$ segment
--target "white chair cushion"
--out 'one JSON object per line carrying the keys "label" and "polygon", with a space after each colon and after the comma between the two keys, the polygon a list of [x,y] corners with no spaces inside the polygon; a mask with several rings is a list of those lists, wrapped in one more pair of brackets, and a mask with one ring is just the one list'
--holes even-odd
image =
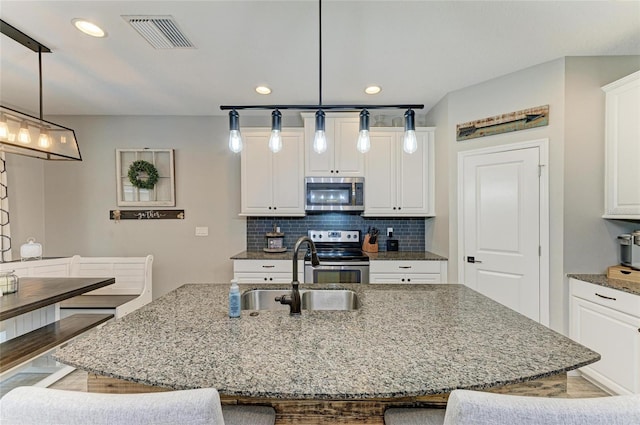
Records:
{"label": "white chair cushion", "polygon": [[414,408],[398,408],[388,409],[385,413],[385,425],[391,425],[640,425],[640,395],[618,396],[582,399],[569,399],[519,396],[463,390],[456,390],[451,393],[445,413],[442,409]]}
{"label": "white chair cushion", "polygon": [[89,393],[34,387],[18,387],[7,393],[0,401],[0,424],[5,425],[88,425],[134,425],[151,424],[158,425],[173,424],[224,425],[224,421],[218,391],[212,388],[139,394],[111,394]]}
{"label": "white chair cushion", "polygon": [[618,396],[582,399],[571,399],[519,396],[463,390],[455,390],[450,394],[444,422],[445,425],[464,425],[468,424],[481,425],[511,424],[522,425],[634,425],[640,424],[640,395]]}

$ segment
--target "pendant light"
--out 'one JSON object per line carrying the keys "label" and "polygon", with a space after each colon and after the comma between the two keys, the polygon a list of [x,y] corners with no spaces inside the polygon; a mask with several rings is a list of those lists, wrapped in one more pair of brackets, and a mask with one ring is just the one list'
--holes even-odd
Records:
{"label": "pendant light", "polygon": [[[38,54],[39,88],[39,118],[5,106],[0,105],[0,150],[9,153],[49,160],[82,160],[74,130],[58,124],[43,119],[42,53],[51,53],[50,49],[4,21],[0,19],[0,32]],[[37,137],[37,143],[31,142]]]}
{"label": "pendant light", "polygon": [[415,132],[415,113],[410,109],[404,113],[405,121],[405,131],[403,143],[403,151],[409,154],[413,154],[417,149],[417,140]]}
{"label": "pendant light", "polygon": [[20,126],[20,129],[18,133],[18,141],[23,144],[30,144],[31,142],[31,138],[27,123],[26,122],[22,122]]}
{"label": "pendant light", "polygon": [[282,148],[281,125],[281,119],[282,115],[279,110],[275,109],[272,113],[272,128],[268,146],[270,150],[274,153],[279,152]]}
{"label": "pendant light", "polygon": [[325,130],[325,114],[322,110],[318,110],[315,115],[315,131],[313,144],[313,148],[315,152],[319,154],[324,153],[327,149],[327,144]]}
{"label": "pendant light", "polygon": [[237,153],[241,152],[242,148],[242,140],[239,127],[239,115],[236,110],[232,110],[229,114],[229,126],[230,130],[229,139],[229,148],[232,152]]}
{"label": "pendant light", "polygon": [[[240,138],[239,121],[237,110],[272,110],[272,129],[269,141],[269,147],[272,152],[277,152],[279,144],[280,119],[281,115],[279,110],[315,110],[315,128],[314,139],[312,144],[314,152],[321,154],[327,151],[328,146],[325,131],[325,110],[341,112],[353,112],[360,111],[360,128],[356,145],[358,150],[363,153],[370,150],[369,123],[369,109],[406,109],[405,118],[405,139],[404,148],[406,153],[414,153],[418,147],[415,134],[414,113],[411,109],[424,109],[424,104],[398,104],[376,105],[347,104],[341,105],[325,105],[322,101],[322,0],[318,0],[318,24],[319,31],[318,38],[319,42],[318,69],[318,104],[314,105],[221,105],[220,110],[230,110],[230,135],[229,148],[234,152],[240,152],[242,148],[242,143]],[[277,115],[278,125],[276,133],[275,115]]]}
{"label": "pendant light", "polygon": [[370,149],[369,124],[369,112],[365,109],[363,109],[360,114],[360,119],[359,132],[357,144],[357,148],[359,152],[364,153],[368,152]]}
{"label": "pendant light", "polygon": [[9,130],[7,122],[5,117],[3,113],[0,113],[0,140],[8,140],[9,136]]}
{"label": "pendant light", "polygon": [[50,139],[48,131],[46,129],[42,129],[39,136],[38,141],[38,146],[45,149],[50,147],[51,145],[51,139]]}

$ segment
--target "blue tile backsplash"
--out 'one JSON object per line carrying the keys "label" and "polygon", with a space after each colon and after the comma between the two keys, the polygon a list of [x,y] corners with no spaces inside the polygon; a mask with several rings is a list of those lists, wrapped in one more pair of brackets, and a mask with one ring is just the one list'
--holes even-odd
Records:
{"label": "blue tile backsplash", "polygon": [[399,251],[425,251],[425,218],[368,218],[353,214],[337,213],[326,213],[309,215],[302,217],[247,217],[247,251],[258,251],[265,247],[265,233],[272,231],[274,224],[280,227],[280,231],[285,234],[284,243],[287,248],[291,249],[299,237],[307,234],[307,230],[360,230],[364,236],[369,226],[380,229],[379,242],[379,251],[386,251],[386,227],[393,227],[393,239],[399,240]]}

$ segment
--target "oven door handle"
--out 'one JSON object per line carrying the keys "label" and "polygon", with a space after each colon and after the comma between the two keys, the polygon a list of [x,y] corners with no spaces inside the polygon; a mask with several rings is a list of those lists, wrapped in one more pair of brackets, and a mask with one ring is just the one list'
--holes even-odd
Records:
{"label": "oven door handle", "polygon": [[[339,266],[343,267],[356,266],[368,266],[371,264],[366,261],[324,261],[320,260],[320,264],[313,268],[318,269],[323,267],[321,266]],[[305,266],[311,266],[311,261],[305,261]]]}

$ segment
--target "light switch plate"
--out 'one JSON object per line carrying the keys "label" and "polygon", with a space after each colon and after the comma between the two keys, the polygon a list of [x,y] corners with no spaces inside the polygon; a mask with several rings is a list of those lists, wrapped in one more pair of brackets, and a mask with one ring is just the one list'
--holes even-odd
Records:
{"label": "light switch plate", "polygon": [[387,230],[387,236],[390,237],[391,237],[393,232],[393,228],[392,227],[388,227]]}
{"label": "light switch plate", "polygon": [[196,227],[195,230],[195,236],[208,236],[209,232],[209,231],[208,227]]}

